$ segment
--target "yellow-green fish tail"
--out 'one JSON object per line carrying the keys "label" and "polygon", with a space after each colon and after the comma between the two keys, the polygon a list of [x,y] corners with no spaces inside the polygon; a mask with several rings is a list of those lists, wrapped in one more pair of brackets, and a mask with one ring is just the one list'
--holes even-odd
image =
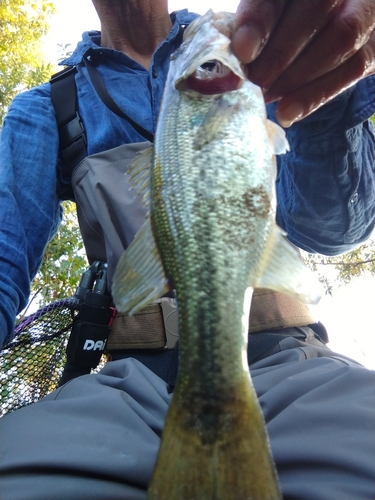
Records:
{"label": "yellow-green fish tail", "polygon": [[149,488],[148,500],[278,500],[282,498],[278,485],[275,471],[265,432],[263,419],[259,409],[255,394],[249,380],[244,377],[244,383],[227,403],[216,423],[219,427],[208,432],[202,432],[204,425],[204,415],[200,422],[187,413],[185,408],[178,405],[179,395],[173,398],[167,418],[158,459]]}

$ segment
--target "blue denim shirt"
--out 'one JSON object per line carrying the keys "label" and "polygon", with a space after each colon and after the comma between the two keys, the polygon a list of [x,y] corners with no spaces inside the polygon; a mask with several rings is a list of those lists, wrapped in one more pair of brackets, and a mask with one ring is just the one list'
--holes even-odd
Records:
{"label": "blue denim shirt", "polygon": [[[278,206],[277,221],[286,230],[291,241],[305,250],[331,255],[349,250],[369,236],[374,225],[375,209],[374,136],[367,120],[375,110],[375,76],[361,81],[308,118],[286,130],[292,152],[278,157],[279,174],[277,181]],[[26,306],[29,295],[30,282],[38,270],[46,245],[58,228],[62,213],[55,186],[69,182],[69,178],[56,174],[64,171],[58,160],[58,132],[48,83],[21,94],[14,99],[3,125],[0,147],[0,344],[11,339],[15,315]],[[97,67],[111,96],[128,115],[149,131],[154,133],[171,54],[181,42],[181,25],[188,24],[196,15],[185,10],[172,14],[173,26],[171,32],[154,53],[150,67],[146,69],[123,53],[100,47],[100,32],[85,33],[75,52],[64,64],[80,66],[76,75],[79,111],[87,133],[89,155],[132,142],[139,142],[144,140],[125,120],[112,113],[101,101],[93,88],[85,68],[80,65],[83,55],[90,47],[101,54],[101,62]],[[269,105],[268,110],[270,118],[274,119],[275,105]]]}

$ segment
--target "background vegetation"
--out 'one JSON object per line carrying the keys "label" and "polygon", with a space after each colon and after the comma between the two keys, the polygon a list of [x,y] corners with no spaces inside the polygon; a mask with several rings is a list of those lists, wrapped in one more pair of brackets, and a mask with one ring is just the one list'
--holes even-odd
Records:
{"label": "background vegetation", "polygon": [[53,4],[46,0],[1,0],[0,5],[0,122],[2,121],[11,101],[17,93],[47,80],[51,73],[51,65],[43,61],[40,41],[42,36],[46,34],[49,25],[48,21],[53,12]]}

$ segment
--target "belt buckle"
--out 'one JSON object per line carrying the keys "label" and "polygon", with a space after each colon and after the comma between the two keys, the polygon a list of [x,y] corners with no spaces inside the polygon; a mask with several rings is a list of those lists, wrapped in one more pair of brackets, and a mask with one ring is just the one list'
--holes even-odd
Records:
{"label": "belt buckle", "polygon": [[167,297],[163,297],[157,301],[161,307],[163,319],[165,333],[166,339],[166,344],[164,349],[171,350],[175,349],[177,346],[179,341],[178,324],[178,314],[176,302],[176,299]]}

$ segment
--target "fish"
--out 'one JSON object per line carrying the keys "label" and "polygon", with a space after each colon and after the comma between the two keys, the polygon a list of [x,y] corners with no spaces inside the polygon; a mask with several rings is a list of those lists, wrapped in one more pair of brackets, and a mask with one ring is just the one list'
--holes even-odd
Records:
{"label": "fish", "polygon": [[159,452],[148,490],[148,500],[280,500],[282,496],[261,407],[252,384],[247,359],[247,341],[251,296],[254,288],[270,288],[312,303],[319,301],[320,288],[312,274],[305,266],[296,247],[289,243],[283,230],[276,225],[275,155],[286,153],[289,148],[284,129],[267,119],[262,90],[249,81],[240,62],[231,51],[230,40],[234,24],[234,14],[210,10],[187,26],[181,46],[172,54],[157,126],[154,145],[136,158],[128,172],[133,186],[147,208],[146,221],[120,259],[115,272],[112,293],[117,310],[131,315],[172,289],[176,291],[180,341],[180,365],[176,384],[166,418]]}

